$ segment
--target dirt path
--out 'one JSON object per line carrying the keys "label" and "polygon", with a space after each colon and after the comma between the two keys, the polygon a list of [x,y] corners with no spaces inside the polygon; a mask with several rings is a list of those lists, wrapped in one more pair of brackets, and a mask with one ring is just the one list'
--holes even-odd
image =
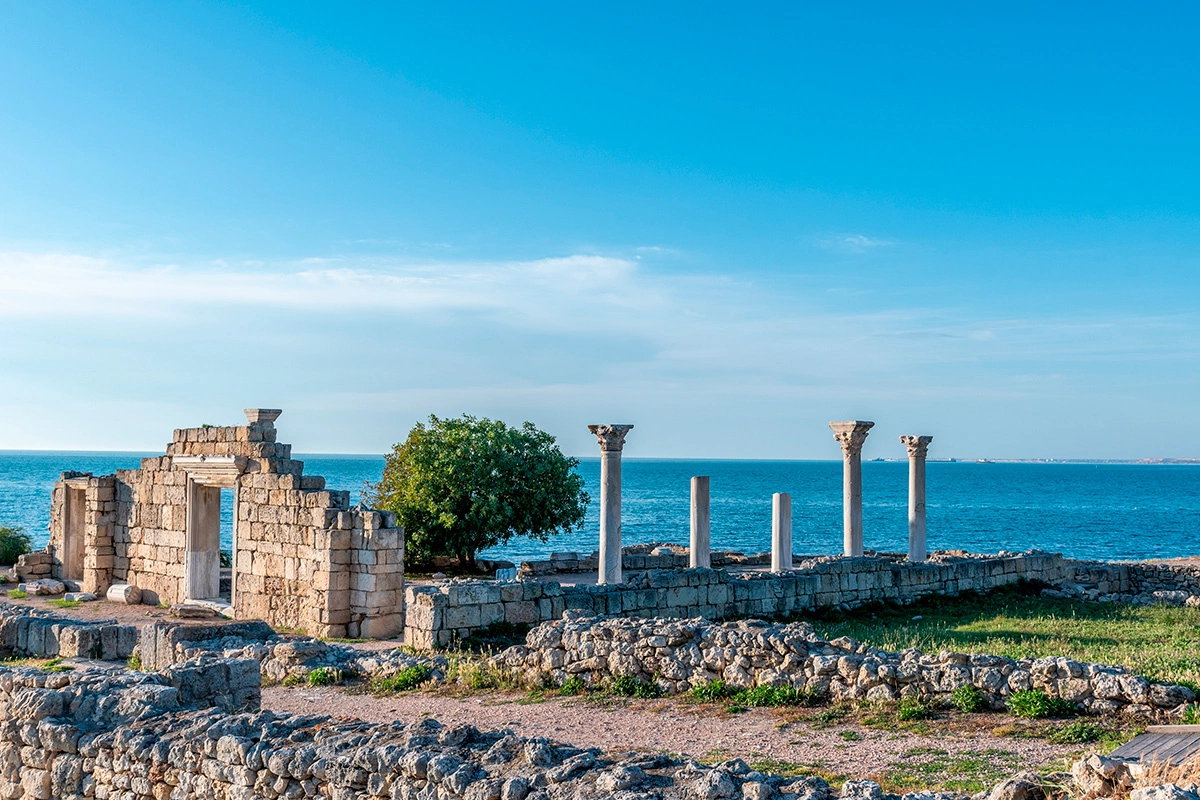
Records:
{"label": "dirt path", "polygon": [[970,767],[1006,775],[1019,769],[1050,764],[1080,747],[1052,745],[1043,740],[996,737],[991,728],[1011,719],[1000,715],[979,715],[976,731],[946,730],[928,735],[869,729],[856,724],[835,724],[822,728],[805,721],[787,722],[778,712],[758,708],[734,716],[712,706],[691,706],[669,701],[551,699],[533,703],[521,696],[492,695],[457,698],[419,692],[383,698],[336,689],[275,688],[264,689],[262,708],[295,713],[320,713],[378,722],[413,721],[430,716],[443,723],[468,723],[483,729],[509,728],[523,736],[545,736],[578,746],[598,747],[606,751],[648,750],[680,753],[700,759],[743,757],[748,761],[786,762],[840,775],[932,774],[941,763],[952,773],[965,769],[960,761],[987,762]]}

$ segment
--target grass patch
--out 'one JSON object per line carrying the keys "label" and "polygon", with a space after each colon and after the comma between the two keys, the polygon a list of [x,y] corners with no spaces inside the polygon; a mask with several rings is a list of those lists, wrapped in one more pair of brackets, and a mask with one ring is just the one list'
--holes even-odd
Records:
{"label": "grass patch", "polygon": [[372,693],[379,695],[397,694],[417,688],[428,682],[432,677],[432,670],[426,665],[414,665],[389,676],[371,678],[369,687]]}
{"label": "grass patch", "polygon": [[728,710],[734,713],[754,707],[772,707],[777,708],[815,705],[821,698],[812,693],[790,687],[775,687],[764,685],[757,686],[750,689],[740,689],[730,686],[723,681],[717,680],[694,687],[690,693],[690,697],[701,702],[710,703],[726,703]]}
{"label": "grass patch", "polygon": [[905,607],[877,606],[845,612],[818,611],[813,622],[818,633],[829,640],[843,635],[896,653],[910,647],[934,654],[942,650],[995,654],[1015,659],[1065,655],[1078,660],[1121,665],[1152,680],[1178,683],[1189,686],[1200,685],[1200,609],[1164,606],[1133,606],[1039,597],[1037,586],[1004,587],[985,595],[930,598]]}
{"label": "grass patch", "polygon": [[493,690],[514,691],[522,688],[518,674],[508,669],[491,663],[465,658],[451,658],[446,674],[446,684],[450,687],[457,687],[468,692]]}
{"label": "grass patch", "polygon": [[1060,697],[1049,695],[1041,689],[1026,689],[1012,692],[1007,699],[1007,707],[1010,713],[1016,716],[1032,719],[1054,718],[1071,716],[1075,714],[1077,709],[1074,705]]}
{"label": "grass patch", "polygon": [[142,671],[143,666],[139,652],[134,652],[128,659],[126,663],[126,668],[135,671]]}
{"label": "grass patch", "polygon": [[332,667],[319,667],[309,672],[304,682],[310,687],[322,687],[336,685],[341,683],[343,679],[342,671]]}
{"label": "grass patch", "polygon": [[52,606],[61,609],[72,609],[77,608],[81,605],[81,601],[75,600],[69,600],[60,598],[46,601],[46,605]]}
{"label": "grass patch", "polygon": [[41,665],[41,669],[46,672],[59,673],[66,672],[74,670],[74,666],[63,663],[62,657],[56,657],[48,661]]}
{"label": "grass patch", "polygon": [[1008,750],[992,749],[969,753],[951,754],[947,751],[928,747],[919,747],[906,751],[898,761],[892,763],[878,778],[885,792],[903,793],[912,791],[931,790],[955,791],[970,794],[992,786],[1004,779],[1022,766],[1021,759]]}
{"label": "grass patch", "polygon": [[611,695],[621,697],[631,697],[643,699],[651,699],[661,697],[661,692],[657,686],[651,683],[628,676],[620,676],[610,679],[604,686],[604,692]]}
{"label": "grass patch", "polygon": [[583,694],[587,691],[587,687],[583,680],[577,675],[573,675],[564,682],[562,686],[558,689],[558,694],[562,696],[577,696]]}
{"label": "grass patch", "polygon": [[8,592],[7,596],[12,599],[22,600],[27,598],[27,592],[19,589],[15,589]]}

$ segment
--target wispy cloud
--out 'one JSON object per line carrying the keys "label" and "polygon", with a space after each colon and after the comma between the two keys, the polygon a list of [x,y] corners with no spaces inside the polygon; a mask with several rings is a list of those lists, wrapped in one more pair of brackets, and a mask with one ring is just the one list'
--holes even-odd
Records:
{"label": "wispy cloud", "polygon": [[854,253],[861,253],[872,249],[895,246],[898,242],[868,236],[861,234],[840,234],[820,238],[816,240],[816,245],[822,249]]}

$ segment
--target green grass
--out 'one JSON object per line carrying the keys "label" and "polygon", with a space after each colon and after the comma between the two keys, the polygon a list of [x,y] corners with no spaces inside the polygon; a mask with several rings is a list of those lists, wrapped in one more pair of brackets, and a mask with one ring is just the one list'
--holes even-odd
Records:
{"label": "green grass", "polygon": [[610,679],[604,686],[605,693],[620,697],[632,697],[644,699],[651,699],[661,696],[661,692],[657,686],[651,683],[628,676],[621,676]]}
{"label": "green grass", "polygon": [[308,686],[313,687],[322,687],[335,685],[342,682],[342,671],[332,667],[319,667],[309,672],[305,681]]}
{"label": "green grass", "polygon": [[135,652],[129,657],[126,663],[126,668],[135,671],[142,671],[142,662],[139,653]]}
{"label": "green grass", "polygon": [[22,600],[27,598],[27,592],[19,589],[15,589],[8,592],[7,594],[8,598]]}
{"label": "green grass", "polygon": [[933,747],[917,747],[904,752],[899,760],[891,764],[878,778],[886,792],[902,792],[926,789],[937,789],[967,793],[974,793],[994,785],[1010,775],[1022,766],[1021,759],[1010,751],[993,749],[955,755]]}
{"label": "green grass", "polygon": [[373,693],[378,695],[395,694],[415,689],[429,681],[433,675],[430,668],[424,665],[413,665],[393,675],[373,678],[370,683],[370,688]]}
{"label": "green grass", "polygon": [[1049,695],[1041,689],[1026,689],[1012,692],[1007,699],[1007,707],[1009,712],[1015,716],[1034,719],[1071,716],[1077,712],[1075,705],[1059,697]]}
{"label": "green grass", "polygon": [[45,601],[47,605],[62,609],[72,609],[77,608],[81,605],[81,601],[61,599],[58,599]]}
{"label": "green grass", "polygon": [[725,702],[731,712],[743,711],[752,707],[782,707],[814,705],[820,698],[809,692],[789,687],[774,687],[762,685],[749,689],[740,689],[730,686],[723,681],[717,680],[694,687],[689,694],[692,698],[701,702],[712,703]]}
{"label": "green grass", "polygon": [[68,664],[62,663],[62,658],[53,658],[41,665],[43,671],[55,673],[60,673],[74,670],[74,666]]}
{"label": "green grass", "polygon": [[993,654],[1014,658],[1064,655],[1078,660],[1121,665],[1152,680],[1200,687],[1200,609],[1163,606],[1140,607],[1037,597],[1035,587],[1007,587],[983,596],[973,595],[955,599],[933,598],[905,607],[881,606],[847,612],[828,612],[815,614],[814,628],[826,639],[847,636],[894,653],[910,647],[934,654],[942,650]]}

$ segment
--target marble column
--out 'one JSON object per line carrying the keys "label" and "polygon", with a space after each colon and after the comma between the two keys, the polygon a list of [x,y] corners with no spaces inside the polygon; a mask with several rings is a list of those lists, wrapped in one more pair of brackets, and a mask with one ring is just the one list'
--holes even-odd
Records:
{"label": "marble column", "polygon": [[926,435],[901,435],[899,440],[906,446],[909,458],[909,505],[908,510],[909,532],[909,546],[908,557],[910,561],[920,562],[926,560],[926,462],[927,448],[933,437]]}
{"label": "marble column", "polygon": [[689,566],[693,568],[711,568],[710,547],[710,476],[693,476],[691,480],[691,497]]}
{"label": "marble column", "polygon": [[622,582],[621,523],[621,455],[626,434],[634,427],[630,424],[602,424],[588,426],[589,431],[596,435],[601,451],[601,475],[599,569],[598,584],[617,584]]}
{"label": "marble column", "polygon": [[782,572],[792,569],[792,505],[790,493],[774,493],[772,499],[772,572]]}
{"label": "marble column", "polygon": [[870,421],[835,421],[828,424],[834,432],[834,438],[840,443],[844,457],[843,504],[844,528],[844,556],[861,556],[863,552],[861,450],[869,431],[874,424]]}

